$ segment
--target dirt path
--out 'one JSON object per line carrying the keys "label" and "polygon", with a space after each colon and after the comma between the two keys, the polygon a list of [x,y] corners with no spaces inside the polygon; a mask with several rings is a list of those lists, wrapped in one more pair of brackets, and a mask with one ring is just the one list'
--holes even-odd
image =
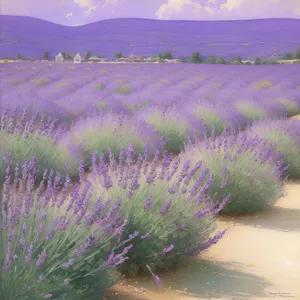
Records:
{"label": "dirt path", "polygon": [[[222,240],[199,259],[193,260],[178,270],[162,275],[163,286],[162,290],[157,290],[152,279],[137,280],[131,284],[119,284],[109,294],[107,299],[114,300],[198,300],[202,299],[241,300],[249,299],[253,300],[270,299],[268,298],[281,299],[285,298],[299,300],[300,296],[300,181],[289,183],[287,187],[288,195],[280,200],[275,206],[261,213],[235,218],[222,218],[217,222],[220,228],[231,226]],[[111,296],[113,292],[119,294]]]}

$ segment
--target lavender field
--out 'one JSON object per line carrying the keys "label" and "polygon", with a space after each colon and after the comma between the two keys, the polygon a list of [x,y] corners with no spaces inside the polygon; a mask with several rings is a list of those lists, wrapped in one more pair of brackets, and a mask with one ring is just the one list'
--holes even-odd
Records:
{"label": "lavender field", "polygon": [[[1,64],[0,142],[0,298],[12,300],[39,299],[183,300],[217,298],[224,300],[235,299],[266,299],[280,290],[282,294],[300,297],[298,287],[300,256],[300,217],[299,194],[300,159],[300,68],[296,65],[245,66],[223,65],[111,64],[25,63]],[[23,289],[14,289],[22,281]]]}

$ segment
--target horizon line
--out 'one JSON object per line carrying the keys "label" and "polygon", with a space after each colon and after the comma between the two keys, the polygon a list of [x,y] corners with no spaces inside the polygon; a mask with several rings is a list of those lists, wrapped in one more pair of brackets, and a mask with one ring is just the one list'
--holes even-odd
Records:
{"label": "horizon line", "polygon": [[146,18],[130,17],[118,18],[104,19],[84,24],[76,25],[66,25],[47,20],[36,17],[20,15],[10,15],[0,14],[0,18],[2,17],[6,17],[19,18],[17,17],[25,18],[29,18],[38,20],[46,22],[65,27],[69,27],[71,28],[84,26],[96,23],[111,21],[124,20],[136,20],[145,21],[166,22],[218,22],[243,22],[248,21],[279,20],[296,20],[300,22],[300,19],[296,18],[269,18],[241,19],[237,19],[215,20],[188,20],[184,19],[180,20],[178,19],[174,20],[156,19]]}

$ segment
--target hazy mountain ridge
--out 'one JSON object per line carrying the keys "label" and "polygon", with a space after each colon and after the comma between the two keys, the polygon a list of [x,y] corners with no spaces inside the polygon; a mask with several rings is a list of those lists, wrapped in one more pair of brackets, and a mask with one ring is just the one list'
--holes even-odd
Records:
{"label": "hazy mountain ridge", "polygon": [[83,56],[88,50],[103,57],[112,57],[116,51],[121,51],[125,56],[131,53],[148,56],[167,51],[172,52],[173,56],[182,57],[188,57],[193,51],[199,51],[201,55],[208,56],[213,55],[227,58],[239,55],[243,57],[253,58],[257,56],[264,58],[276,53],[292,52],[300,48],[300,20],[294,19],[272,19],[225,21],[166,21],[142,19],[120,19],[106,20],[76,27],[69,27],[30,17],[16,16],[0,16],[1,31],[0,46],[0,57],[7,56],[14,59],[18,53],[25,57],[37,59],[43,57],[44,51],[48,51],[51,57],[62,51],[74,54],[80,52]]}

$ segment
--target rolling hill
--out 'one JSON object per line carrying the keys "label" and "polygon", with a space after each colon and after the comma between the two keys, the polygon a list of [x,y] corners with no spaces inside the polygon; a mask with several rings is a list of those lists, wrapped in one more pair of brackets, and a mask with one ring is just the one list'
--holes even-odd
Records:
{"label": "rolling hill", "polygon": [[202,56],[222,56],[226,58],[233,57],[240,55],[245,58],[253,58],[257,57],[266,58],[274,53],[281,54],[285,52],[293,52],[300,48],[300,20],[292,19],[272,19],[225,21],[166,21],[142,19],[116,19],[101,21],[77,27],[69,27],[30,17],[0,15],[1,28],[0,39],[0,58],[7,56],[14,59],[18,53],[27,58],[36,59],[42,59],[44,51],[48,51],[51,57],[62,51],[74,54],[80,52],[83,56],[88,50],[95,54],[99,54],[103,57],[113,57],[115,52],[120,51],[125,55],[134,54],[147,56],[154,55],[160,52],[168,51],[172,52],[173,56],[187,58],[192,52],[199,51]]}

